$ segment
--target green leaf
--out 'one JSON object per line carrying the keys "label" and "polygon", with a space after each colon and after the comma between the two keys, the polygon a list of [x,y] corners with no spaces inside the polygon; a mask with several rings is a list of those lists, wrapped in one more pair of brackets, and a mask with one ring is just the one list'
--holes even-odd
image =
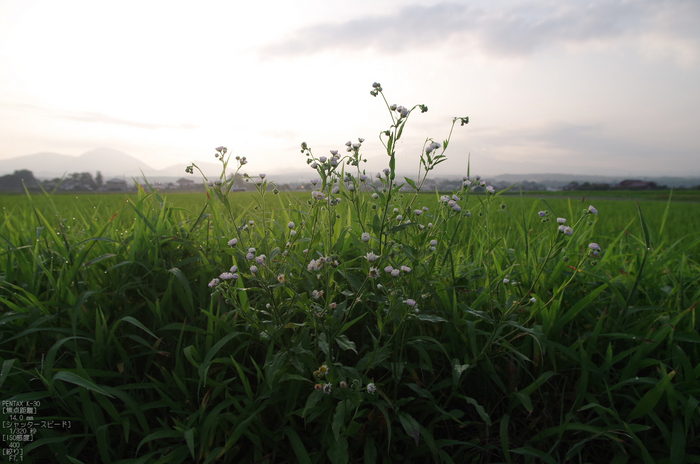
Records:
{"label": "green leaf", "polygon": [[415,181],[407,177],[404,177],[404,178],[409,185],[415,190],[418,190],[417,185],[416,187]]}
{"label": "green leaf", "polygon": [[327,454],[333,464],[347,464],[349,459],[348,450],[348,444],[347,439],[342,435],[339,440],[335,441],[330,447]]}
{"label": "green leaf", "polygon": [[435,323],[442,322],[447,322],[447,320],[443,318],[436,315],[420,313],[416,316],[418,320]]}
{"label": "green leaf", "polygon": [[374,441],[371,436],[367,436],[366,439],[364,454],[364,464],[375,464],[377,457],[377,452],[376,447]]}
{"label": "green leaf", "polygon": [[314,390],[309,396],[303,411],[302,410],[301,418],[306,419],[308,415],[318,402],[323,398],[324,394],[320,391]]}
{"label": "green leaf", "polygon": [[[530,456],[538,458],[547,464],[558,464],[556,460],[550,455],[542,451],[540,451],[528,446],[515,449],[511,451],[525,456]],[[530,462],[529,460],[525,462]]]}
{"label": "green leaf", "polygon": [[345,401],[340,401],[336,407],[336,411],[333,417],[332,428],[336,442],[339,440],[342,427],[345,422],[346,406]]}
{"label": "green leaf", "polygon": [[194,440],[194,435],[195,429],[191,428],[184,432],[184,437],[192,458],[195,459]]}
{"label": "green leaf", "polygon": [[139,321],[136,319],[130,316],[126,316],[120,319],[121,320],[127,322],[141,329],[150,335],[157,340],[160,339],[154,334]]}
{"label": "green leaf", "polygon": [[671,380],[675,375],[677,371],[671,371],[643,396],[639,401],[635,407],[630,413],[627,419],[627,423],[642,417],[649,413],[656,405],[659,401],[662,395],[671,385]]}
{"label": "green leaf", "polygon": [[504,414],[501,420],[499,428],[500,431],[499,436],[500,434],[501,449],[508,464],[512,463],[512,459],[510,454],[510,450],[508,428],[510,418],[510,414]]}
{"label": "green leaf", "polygon": [[285,426],[283,430],[289,439],[296,456],[298,464],[311,464],[312,462],[308,453],[301,439],[297,433],[293,428],[289,426]]}
{"label": "green leaf", "polygon": [[420,426],[416,420],[409,414],[405,412],[401,411],[398,414],[399,419],[404,429],[415,441],[416,446],[418,446],[420,439]]}
{"label": "green leaf", "polygon": [[356,347],[355,343],[353,341],[349,340],[347,336],[345,335],[341,335],[337,337],[336,336],[335,342],[344,350],[351,350],[357,354]]}
{"label": "green leaf", "polygon": [[108,397],[115,398],[92,382],[77,375],[77,374],[67,371],[61,371],[53,376],[53,380],[62,380],[101,394]]}
{"label": "green leaf", "polygon": [[9,359],[4,361],[2,366],[2,370],[0,372],[0,386],[1,388],[6,379],[13,365],[17,360],[18,359],[14,358],[13,359]]}

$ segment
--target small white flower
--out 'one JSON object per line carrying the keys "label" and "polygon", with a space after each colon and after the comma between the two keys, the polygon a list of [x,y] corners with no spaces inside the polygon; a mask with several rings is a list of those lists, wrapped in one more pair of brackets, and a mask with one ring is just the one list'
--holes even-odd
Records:
{"label": "small white flower", "polygon": [[536,298],[534,297],[533,296],[530,300],[531,303],[533,304],[537,302]]}
{"label": "small white flower", "polygon": [[313,191],[312,193],[312,197],[317,200],[322,200],[325,198],[325,194],[323,192],[317,191]]}
{"label": "small white flower", "polygon": [[391,276],[394,277],[398,277],[400,274],[400,270],[398,269],[393,269],[391,272]]}
{"label": "small white flower", "polygon": [[389,265],[384,268],[385,273],[386,272],[389,273],[393,271],[393,267]]}
{"label": "small white flower", "polygon": [[573,229],[570,227],[566,226],[564,229],[564,234],[569,235],[573,235]]}
{"label": "small white flower", "polygon": [[436,246],[438,244],[437,240],[434,239],[430,241],[430,245],[432,246]]}
{"label": "small white flower", "polygon": [[332,188],[332,193],[335,194],[339,193],[340,189],[338,185],[337,185]]}
{"label": "small white flower", "polygon": [[349,147],[353,144],[351,143],[353,142],[349,141],[344,144],[348,147]]}
{"label": "small white flower", "polygon": [[591,205],[590,204],[588,209],[590,213],[594,214],[598,214],[598,210],[593,206]]}
{"label": "small white flower", "polygon": [[391,172],[392,171],[388,168],[384,168],[383,171],[386,176],[388,176]]}
{"label": "small white flower", "polygon": [[250,271],[254,274],[254,273],[258,272],[258,268],[254,265],[250,267]]}
{"label": "small white flower", "polygon": [[361,144],[362,143],[366,140],[363,138],[358,138],[358,140]]}
{"label": "small white flower", "polygon": [[422,210],[425,212],[429,211],[429,208],[427,206],[423,206],[425,207],[422,207]]}
{"label": "small white flower", "polygon": [[401,266],[401,270],[407,273],[411,272],[411,268],[407,266]]}
{"label": "small white flower", "polygon": [[338,155],[338,150],[330,150],[330,152],[334,157]]}
{"label": "small white flower", "polygon": [[247,253],[246,255],[246,259],[248,260],[252,260],[256,257],[255,256],[253,253]]}
{"label": "small white flower", "polygon": [[414,307],[416,305],[416,301],[412,299],[408,299],[404,302],[409,306]]}
{"label": "small white flower", "polygon": [[456,204],[457,205],[454,205],[452,209],[456,212],[460,212],[461,210],[461,206]]}
{"label": "small white flower", "polygon": [[318,184],[319,180],[317,179],[311,179],[310,182],[314,186]]}
{"label": "small white flower", "polygon": [[319,159],[320,162],[325,163],[327,159],[327,157],[325,156],[320,156]]}
{"label": "small white flower", "polygon": [[316,169],[318,165],[315,161],[311,163],[310,166],[312,169]]}
{"label": "small white flower", "polygon": [[590,249],[594,251],[600,251],[601,249],[601,247],[596,243],[590,243],[589,246]]}
{"label": "small white flower", "polygon": [[208,287],[213,287],[217,286],[220,282],[218,278],[214,278],[209,282]]}
{"label": "small white flower", "polygon": [[369,242],[370,238],[370,234],[366,232],[365,232],[361,234],[361,240],[364,242]]}
{"label": "small white flower", "polygon": [[565,224],[567,220],[564,218],[560,218],[562,217],[558,218],[557,219],[557,223],[560,224]]}
{"label": "small white flower", "polygon": [[234,238],[232,239],[228,242],[229,247],[230,246],[234,246],[238,243],[238,239]]}
{"label": "small white flower", "polygon": [[288,224],[288,228],[291,229],[293,229],[295,227],[295,223],[290,221]]}
{"label": "small white flower", "polygon": [[228,272],[224,272],[218,277],[222,280],[229,280],[233,279],[233,273]]}
{"label": "small white flower", "polygon": [[295,231],[297,230],[292,230],[291,232],[290,230],[290,235],[291,237],[295,236],[297,232]]}
{"label": "small white flower", "polygon": [[423,213],[423,211],[421,210],[416,209],[418,210],[414,210],[414,213],[418,216],[422,215]]}
{"label": "small white flower", "polygon": [[365,255],[366,259],[370,262],[373,262],[377,260],[378,258],[378,256],[372,252],[370,252]]}
{"label": "small white flower", "polygon": [[493,186],[487,186],[486,189],[487,192],[491,194],[495,193],[495,190]]}
{"label": "small white flower", "polygon": [[374,394],[377,390],[377,389],[374,383],[369,383],[366,388],[368,394]]}
{"label": "small white flower", "polygon": [[266,174],[264,173],[260,173],[259,176],[262,180],[263,179],[266,177]]}
{"label": "small white flower", "polygon": [[511,281],[507,278],[504,278],[503,281],[504,284],[507,284]]}
{"label": "small white flower", "polygon": [[403,219],[403,216],[401,215],[397,215],[396,218],[399,222],[400,221]]}
{"label": "small white flower", "polygon": [[374,198],[375,200],[379,198],[379,195],[377,193],[373,193],[372,196],[373,200]]}
{"label": "small white flower", "polygon": [[260,255],[255,258],[256,263],[261,264],[263,264],[266,257],[264,254],[262,255]]}
{"label": "small white flower", "polygon": [[328,395],[331,394],[332,390],[332,385],[330,382],[323,385],[323,392]]}
{"label": "small white flower", "polygon": [[237,266],[235,265],[234,265],[230,268],[230,272],[233,273],[237,272],[238,270]]}

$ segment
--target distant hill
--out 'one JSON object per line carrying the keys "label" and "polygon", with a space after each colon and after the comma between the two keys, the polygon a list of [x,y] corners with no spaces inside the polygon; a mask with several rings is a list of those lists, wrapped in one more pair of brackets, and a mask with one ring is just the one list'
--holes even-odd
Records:
{"label": "distant hill", "polygon": [[[37,179],[47,179],[62,177],[65,173],[82,172],[93,172],[100,171],[105,178],[116,177],[122,178],[141,177],[142,172],[148,179],[181,177],[185,176],[185,163],[171,166],[161,169],[156,169],[148,165],[141,160],[119,151],[106,148],[98,148],[76,157],[56,153],[46,152],[0,160],[0,175],[9,174],[21,170],[30,170]],[[209,175],[217,175],[220,171],[220,165],[216,163],[194,161]]]}
{"label": "distant hill", "polygon": [[700,177],[688,177],[646,176],[642,177],[636,176],[612,176],[590,175],[558,174],[502,174],[489,179],[490,181],[499,182],[514,183],[524,181],[531,181],[543,184],[545,187],[556,189],[564,186],[572,182],[577,182],[581,183],[588,182],[592,184],[597,183],[601,183],[615,185],[625,180],[632,179],[657,182],[655,183],[660,186],[666,186],[670,188],[688,188],[700,185]]}

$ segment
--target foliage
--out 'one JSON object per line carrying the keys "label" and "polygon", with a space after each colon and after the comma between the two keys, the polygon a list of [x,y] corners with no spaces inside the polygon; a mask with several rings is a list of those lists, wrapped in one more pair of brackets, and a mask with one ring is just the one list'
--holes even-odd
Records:
{"label": "foliage", "polygon": [[[530,203],[492,191],[484,181],[467,173],[461,189],[448,195],[421,193],[427,173],[444,161],[456,123],[467,124],[468,118],[455,118],[445,140],[425,139],[418,179],[397,179],[394,151],[411,115],[425,105],[408,109],[385,101],[391,118],[390,127],[380,133],[389,165],[373,184],[362,166],[362,140],[347,143],[346,153],[317,156],[305,142],[300,149],[317,176],[311,196],[282,195],[264,174],[246,179],[256,190],[255,202],[241,208],[235,201],[226,148],[217,148],[223,174],[207,184],[207,204],[188,211],[157,193],[140,189],[136,198],[121,197],[106,219],[98,207],[72,210],[72,221],[60,215],[54,196],[27,196],[28,208],[6,211],[0,230],[0,383],[4,400],[41,401],[36,419],[70,421],[71,428],[40,429],[23,453],[37,462],[175,463],[180,462],[517,462],[696,462],[699,454],[697,302],[700,298],[697,234],[668,241],[670,200],[662,216],[647,223],[645,209],[636,205],[637,223],[600,236],[597,209],[552,200]],[[372,95],[384,97],[380,84],[373,85]],[[247,160],[237,158],[235,175]],[[475,185],[487,193],[474,196]]]}

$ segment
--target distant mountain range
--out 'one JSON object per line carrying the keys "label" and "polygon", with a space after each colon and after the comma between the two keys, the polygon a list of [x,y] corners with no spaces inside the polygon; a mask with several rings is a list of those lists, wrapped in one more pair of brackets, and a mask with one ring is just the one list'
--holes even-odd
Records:
{"label": "distant mountain range", "polygon": [[[36,179],[51,179],[72,173],[90,172],[94,175],[99,170],[105,180],[116,177],[121,179],[140,178],[144,175],[151,182],[173,182],[182,177],[188,177],[195,181],[199,178],[198,173],[191,177],[185,173],[186,163],[173,165],[160,169],[155,169],[136,158],[116,150],[105,148],[100,148],[85,153],[77,157],[47,152],[0,160],[0,176],[24,169],[32,171]],[[505,174],[484,178],[490,183],[515,183],[525,181],[536,182],[548,188],[557,189],[571,182],[616,184],[628,178],[620,176],[608,176],[564,174],[538,174]],[[655,182],[659,185],[676,188],[700,186],[700,177],[674,177],[648,176],[634,178]],[[293,172],[286,171],[278,173],[268,172],[268,178],[280,184],[289,183],[305,183],[315,176],[310,168],[306,170]],[[198,161],[193,161],[209,176],[216,176],[220,173],[221,165],[217,163]],[[436,174],[430,178],[455,179],[458,177]],[[397,173],[399,180],[406,176],[413,177],[416,173]]]}
{"label": "distant mountain range", "polygon": [[[119,151],[106,148],[100,148],[85,153],[77,157],[47,152],[0,160],[0,175],[11,174],[15,171],[25,169],[31,171],[37,179],[48,179],[60,177],[67,173],[79,172],[89,172],[94,175],[99,170],[105,179],[112,177],[141,177],[142,172],[148,179],[171,178],[178,178],[186,176],[185,170],[186,164],[179,164],[160,169],[155,169],[136,158]],[[209,174],[214,174],[220,172],[220,165],[215,163],[194,161]]]}

